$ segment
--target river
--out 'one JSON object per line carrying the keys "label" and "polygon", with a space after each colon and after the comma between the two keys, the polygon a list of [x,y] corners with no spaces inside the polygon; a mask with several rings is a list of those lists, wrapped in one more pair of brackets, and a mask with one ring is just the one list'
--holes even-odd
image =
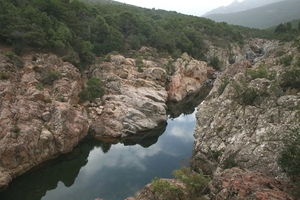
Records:
{"label": "river", "polygon": [[[165,125],[161,127],[156,137],[144,138],[140,141],[131,143],[127,141],[122,143],[113,144],[87,139],[82,142],[70,153],[48,162],[38,168],[27,174],[14,179],[7,189],[0,194],[0,200],[93,200],[97,198],[101,198],[105,200],[122,200],[127,197],[132,196],[145,185],[151,182],[155,177],[172,178],[172,171],[181,167],[185,160],[191,157],[193,144],[193,132],[195,125],[195,107],[201,102],[198,96],[195,102],[187,101],[183,104],[173,104],[175,112],[171,112],[170,118]],[[182,109],[187,114],[180,114]]]}

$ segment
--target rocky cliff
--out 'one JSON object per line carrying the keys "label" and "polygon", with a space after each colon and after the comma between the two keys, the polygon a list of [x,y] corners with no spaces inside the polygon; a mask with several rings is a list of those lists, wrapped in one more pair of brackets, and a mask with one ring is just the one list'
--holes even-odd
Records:
{"label": "rocky cliff", "polygon": [[[100,140],[106,139],[115,142],[152,136],[154,132],[148,131],[156,128],[163,129],[167,118],[167,109],[166,102],[176,94],[175,100],[179,101],[187,95],[199,90],[204,84],[207,72],[206,63],[195,60],[185,54],[171,65],[175,68],[175,73],[185,84],[167,89],[168,84],[178,83],[178,79],[167,75],[164,65],[168,62],[168,58],[155,61],[143,59],[140,64],[137,59],[127,58],[120,55],[112,55],[109,60],[100,62],[92,66],[82,75],[77,68],[53,54],[46,54],[28,53],[19,58],[9,52],[0,54],[0,93],[1,97],[0,114],[0,189],[6,188],[11,180],[43,162],[71,151],[82,139],[88,135]],[[92,102],[79,103],[78,95],[87,81],[91,77],[101,78],[106,91],[105,95],[101,98],[96,99]]]}
{"label": "rocky cliff", "polygon": [[[80,73],[75,67],[68,63],[63,62],[57,56],[45,54],[28,55],[23,57],[24,69],[17,68],[9,58],[0,53],[0,71],[1,75],[0,86],[1,103],[0,110],[0,188],[5,188],[11,180],[39,164],[63,153],[67,153],[85,137],[89,126],[87,114],[84,108],[77,104],[78,100],[78,94],[81,89],[81,84]],[[42,85],[40,81],[42,81],[44,75],[51,71],[61,75],[60,80],[56,80],[49,84]]]}
{"label": "rocky cliff", "polygon": [[253,65],[247,60],[236,63],[228,67],[216,80],[213,88],[202,104],[198,106],[198,111],[196,115],[197,121],[194,133],[195,140],[192,161],[192,167],[196,170],[200,169],[208,174],[215,175],[221,173],[223,169],[235,166],[252,171],[259,171],[269,176],[279,179],[285,179],[286,177],[277,164],[279,153],[283,145],[283,140],[289,133],[289,128],[298,126],[299,122],[299,111],[300,99],[298,83],[299,75],[295,69],[299,67],[299,52],[289,44],[280,45],[276,42],[271,43],[262,43],[258,45],[265,52],[263,56],[258,57],[254,56]]}
{"label": "rocky cliff", "polygon": [[[288,179],[278,165],[278,158],[283,146],[283,141],[289,134],[290,128],[297,127],[299,123],[300,90],[299,85],[299,65],[300,56],[298,51],[290,44],[280,44],[275,41],[255,40],[249,40],[244,50],[244,56],[241,51],[235,55],[241,59],[226,68],[217,78],[210,93],[198,107],[196,118],[196,126],[194,132],[195,139],[191,164],[192,170],[203,172],[210,175],[212,179],[208,186],[209,189],[205,195],[205,199],[297,199],[290,194],[293,185],[289,184]],[[156,194],[148,184],[133,197],[127,198],[132,200],[147,199],[156,199]]]}

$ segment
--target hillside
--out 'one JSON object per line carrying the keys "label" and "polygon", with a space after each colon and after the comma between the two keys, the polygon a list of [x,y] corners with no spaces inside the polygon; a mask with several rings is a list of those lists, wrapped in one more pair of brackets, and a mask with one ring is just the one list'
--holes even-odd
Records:
{"label": "hillside", "polygon": [[281,1],[283,0],[245,0],[241,2],[240,2],[237,0],[236,0],[227,6],[222,6],[212,10],[208,12],[203,15],[204,17],[209,15],[216,14],[225,14],[237,12],[243,11],[251,9],[260,7],[266,5]]}
{"label": "hillside", "polygon": [[300,18],[300,1],[291,0],[283,1],[267,5],[261,7],[248,10],[234,13],[224,14],[214,14],[208,15],[205,17],[213,20],[217,22],[226,22],[229,24],[239,25],[254,28],[258,28],[262,29],[277,25],[281,23],[285,23]]}
{"label": "hillside", "polygon": [[243,44],[243,37],[247,37],[253,33],[261,38],[270,37],[272,33],[258,30],[243,30],[224,23],[217,23],[208,19],[180,14],[175,12],[169,12],[162,10],[146,9],[124,4],[98,3],[89,2],[88,4],[78,1],[64,1],[54,0],[45,2],[41,0],[21,2],[11,2],[0,0],[0,20],[2,29],[0,31],[0,42],[14,46],[14,50],[17,54],[21,53],[23,49],[29,47],[47,50],[64,57],[65,60],[70,62],[82,69],[87,65],[93,63],[94,56],[101,57],[114,51],[127,55],[133,50],[137,50],[144,46],[150,46],[156,48],[158,53],[167,53],[176,58],[180,57],[184,51],[195,58],[205,60],[208,47],[207,42],[211,43],[215,46],[227,46],[232,42]]}

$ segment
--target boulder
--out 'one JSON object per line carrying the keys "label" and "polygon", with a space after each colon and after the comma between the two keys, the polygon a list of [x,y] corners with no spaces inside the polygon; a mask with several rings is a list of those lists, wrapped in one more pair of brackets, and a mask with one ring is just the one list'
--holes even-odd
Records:
{"label": "boulder", "polygon": [[178,59],[174,64],[176,69],[175,73],[172,77],[171,81],[168,86],[168,99],[171,101],[180,101],[185,97],[200,90],[204,85],[205,82],[207,78],[207,66],[206,62],[196,60],[190,57],[185,53],[184,53],[181,58]]}

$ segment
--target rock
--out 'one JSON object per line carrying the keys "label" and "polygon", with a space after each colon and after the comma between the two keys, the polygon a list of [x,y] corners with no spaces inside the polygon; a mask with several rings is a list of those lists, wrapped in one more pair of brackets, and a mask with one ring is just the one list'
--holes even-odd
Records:
{"label": "rock", "polygon": [[[271,65],[276,53],[272,49],[272,52],[266,52],[262,60],[257,63],[252,67],[248,61],[242,61],[229,66],[215,81],[214,86],[203,103],[198,106],[198,111],[196,115],[196,126],[194,132],[195,140],[191,166],[196,170],[200,168],[204,173],[213,175],[229,161],[242,168],[254,171],[259,171],[269,176],[285,180],[286,176],[281,170],[277,163],[278,157],[283,145],[283,141],[289,132],[289,127],[293,127],[298,126],[298,109],[300,102],[300,97],[297,93],[293,95],[285,95],[282,88],[278,85],[276,77],[284,70],[289,70],[283,66]],[[251,70],[257,70],[262,64],[267,65],[268,76],[253,78],[245,73],[251,66]],[[273,74],[273,78],[268,75]]]}
{"label": "rock", "polygon": [[154,68],[147,68],[145,71],[146,76],[151,79],[156,80],[160,80],[158,81],[164,82],[166,81],[167,75],[165,70],[161,68],[156,67]]}
{"label": "rock", "polygon": [[[15,66],[10,66],[12,71],[8,71],[10,79],[5,82],[0,81],[0,93],[1,97],[0,114],[0,177],[0,190],[6,188],[9,182],[14,178],[22,174],[41,163],[56,157],[61,154],[69,152],[84,138],[87,133],[89,125],[86,111],[79,105],[75,109],[72,104],[78,104],[78,94],[81,88],[80,73],[75,67],[68,63],[65,63],[55,55],[49,54],[35,54],[35,62],[32,62],[32,58],[29,54],[23,58],[25,62],[25,67],[21,70],[14,70]],[[33,65],[42,65],[45,69],[50,68],[59,71],[63,77],[51,85],[45,85],[43,89],[37,91],[36,86],[41,72],[33,72]],[[4,59],[1,59],[2,54],[0,54],[0,65],[4,66],[8,65]],[[65,102],[59,102],[55,100],[60,96],[65,96]],[[10,91],[9,96],[6,91]]]}
{"label": "rock", "polygon": [[213,180],[209,184],[210,192],[209,196],[211,200],[231,200],[244,199],[259,200],[263,199],[267,200],[271,199],[282,200],[295,200],[297,199],[287,193],[291,188],[290,184],[274,179],[276,178],[269,177],[264,174],[260,172],[253,172],[236,168],[232,168],[225,170],[219,174],[214,176]]}
{"label": "rock", "polygon": [[44,121],[48,121],[49,120],[51,116],[50,112],[46,112],[42,114],[42,118]]}
{"label": "rock", "polygon": [[199,90],[204,84],[207,78],[207,64],[204,62],[195,60],[191,58],[186,54],[183,54],[182,58],[178,59],[176,63],[175,62],[176,71],[174,75],[172,77],[171,81],[168,86],[168,99],[171,101],[181,101],[184,97],[193,93]]}

